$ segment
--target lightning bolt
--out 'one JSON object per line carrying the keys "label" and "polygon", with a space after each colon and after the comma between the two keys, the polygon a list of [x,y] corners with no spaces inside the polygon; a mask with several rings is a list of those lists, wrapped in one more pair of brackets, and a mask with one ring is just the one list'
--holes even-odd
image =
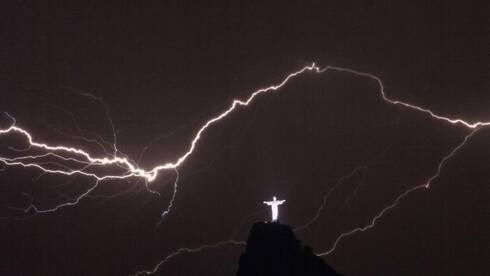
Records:
{"label": "lightning bolt", "polygon": [[175,180],[173,186],[173,191],[168,205],[166,210],[163,211],[161,215],[161,218],[157,226],[161,225],[161,224],[165,218],[170,212],[174,204],[175,199],[178,189],[178,183],[180,175],[177,169],[175,169],[175,173],[176,175]]}
{"label": "lightning bolt", "polygon": [[171,259],[182,254],[187,253],[197,253],[204,250],[208,249],[212,249],[229,245],[242,246],[247,243],[243,241],[228,240],[224,241],[221,241],[214,244],[208,244],[204,245],[194,248],[181,248],[168,255],[157,264],[152,270],[148,270],[136,272],[133,276],[146,275],[150,275],[155,273],[166,263]]}
{"label": "lightning bolt", "polygon": [[9,207],[9,208],[27,213],[32,210],[36,213],[49,213],[58,211],[60,209],[65,207],[77,205],[80,201],[89,195],[93,190],[97,188],[99,184],[102,180],[96,180],[94,184],[88,189],[83,193],[77,197],[74,201],[69,201],[55,206],[55,207],[47,209],[41,209],[39,208],[35,205],[31,203],[25,208],[21,208]]}
{"label": "lightning bolt", "polygon": [[[52,146],[45,143],[35,142],[31,134],[26,130],[17,126],[14,122],[8,129],[0,129],[0,135],[12,133],[17,133],[23,135],[27,140],[29,148],[36,148],[52,152],[63,152],[75,155],[80,162],[86,162],[91,165],[102,165],[104,166],[117,165],[123,166],[128,172],[116,175],[99,175],[95,173],[90,173],[83,170],[75,169],[71,170],[51,169],[39,164],[19,161],[4,157],[0,157],[0,161],[8,166],[13,166],[34,167],[47,173],[68,175],[69,176],[77,174],[96,178],[97,180],[116,179],[123,179],[133,177],[140,177],[145,179],[149,182],[153,181],[157,177],[159,172],[163,170],[169,170],[179,168],[194,151],[199,140],[206,130],[213,125],[226,117],[239,106],[248,106],[258,95],[277,90],[284,86],[289,80],[307,71],[313,71],[320,72],[320,68],[314,65],[304,67],[300,70],[290,74],[278,84],[265,88],[260,89],[254,92],[245,100],[235,99],[227,109],[215,117],[207,121],[197,132],[191,142],[188,150],[175,161],[161,164],[156,166],[150,170],[145,170],[139,167],[128,159],[115,156],[111,158],[107,157],[99,158],[94,157],[84,150],[77,148],[60,145],[56,146]],[[114,151],[117,152],[116,146]]]}
{"label": "lightning bolt", "polygon": [[376,226],[376,223],[388,212],[396,207],[400,202],[404,198],[410,194],[416,191],[421,190],[428,189],[432,183],[440,174],[445,164],[459,151],[480,128],[476,128],[464,137],[463,141],[452,149],[439,163],[437,167],[436,172],[432,175],[423,183],[419,185],[413,187],[407,190],[401,194],[389,205],[380,211],[377,215],[373,217],[369,224],[361,227],[355,228],[347,232],[345,232],[339,235],[329,250],[316,254],[319,256],[328,255],[335,251],[339,242],[344,238],[360,232],[364,232]]}
{"label": "lightning bolt", "polygon": [[307,228],[315,222],[320,216],[322,212],[326,205],[327,201],[330,197],[334,190],[335,191],[345,180],[349,179],[355,175],[360,171],[364,171],[368,169],[368,165],[363,165],[355,168],[349,173],[339,178],[323,197],[321,203],[320,207],[317,210],[314,216],[304,224],[295,228],[294,231],[296,232],[301,231]]}
{"label": "lightning bolt", "polygon": [[[79,148],[62,145],[51,145],[47,143],[37,142],[29,131],[18,126],[14,117],[6,114],[13,122],[7,129],[0,129],[0,136],[17,134],[22,136],[26,139],[28,147],[25,151],[34,149],[44,151],[44,154],[26,155],[12,157],[0,156],[0,162],[7,166],[18,166],[26,168],[35,168],[47,174],[59,174],[68,176],[79,175],[90,177],[96,180],[95,184],[72,202],[65,203],[49,210],[40,210],[31,204],[27,209],[39,212],[50,212],[55,211],[62,207],[75,205],[97,187],[101,181],[116,179],[127,179],[133,177],[144,180],[149,191],[147,183],[155,180],[161,171],[178,169],[194,152],[201,138],[208,130],[240,107],[246,107],[253,103],[256,98],[261,95],[278,91],[291,80],[307,72],[320,74],[330,71],[335,71],[347,73],[367,78],[376,82],[379,88],[379,94],[382,100],[390,104],[402,107],[425,114],[432,119],[454,125],[462,126],[472,131],[465,138],[462,143],[458,145],[446,156],[440,162],[435,174],[428,178],[426,182],[409,189],[398,196],[393,203],[386,207],[372,219],[368,225],[351,230],[340,235],[329,250],[317,254],[321,256],[331,254],[336,248],[338,243],[344,238],[357,233],[366,231],[374,227],[384,214],[395,208],[403,198],[415,191],[430,187],[432,181],[439,176],[443,167],[448,160],[456,154],[479,129],[489,126],[490,122],[482,121],[470,122],[460,118],[453,118],[438,114],[430,109],[399,100],[388,98],[382,80],[373,74],[335,66],[327,66],[322,69],[313,63],[287,75],[278,84],[256,90],[244,99],[234,99],[224,111],[206,121],[197,131],[193,137],[186,151],[172,162],[165,162],[156,165],[152,168],[147,170],[138,166],[136,162],[121,154],[116,145],[116,137],[113,124],[111,123],[114,135],[114,154],[103,157],[96,157]],[[209,248],[214,248],[228,244],[241,245],[245,243],[231,240],[210,245],[206,245],[196,248],[182,248],[169,255],[159,263],[153,270],[140,272],[136,274],[150,274],[155,272],[171,258],[184,253],[193,253]],[[93,170],[93,167],[111,167],[111,165],[124,170],[119,173],[102,173]],[[167,215],[173,204],[177,190],[177,175],[171,200],[167,210],[162,213],[162,219]],[[306,227],[316,220],[319,215],[318,211],[311,221],[307,223]],[[42,162],[47,158],[53,158],[57,162]],[[82,167],[76,167],[71,163],[75,163]],[[94,100],[102,101],[95,96]]]}
{"label": "lightning bolt", "polygon": [[44,143],[36,142],[28,131],[20,127],[16,126],[16,121],[9,115],[13,119],[13,123],[8,129],[0,129],[0,135],[15,133],[23,135],[27,140],[29,148],[36,148],[48,151],[52,153],[61,152],[72,154],[77,157],[79,162],[85,162],[90,165],[100,165],[104,166],[117,165],[124,167],[127,171],[126,173],[113,175],[99,175],[95,173],[90,173],[80,169],[66,170],[59,169],[53,170],[39,164],[28,162],[24,162],[17,159],[13,160],[10,158],[0,157],[0,161],[8,166],[13,166],[34,167],[48,173],[69,175],[80,174],[86,176],[93,177],[98,180],[115,179],[123,179],[133,177],[140,177],[150,182],[154,180],[160,171],[165,170],[176,169],[186,161],[192,154],[196,148],[201,137],[207,130],[218,122],[224,119],[240,106],[247,106],[251,104],[257,96],[279,90],[292,79],[308,71],[312,71],[318,73],[323,73],[329,71],[336,71],[345,72],[369,78],[377,82],[382,99],[387,102],[394,105],[399,105],[417,111],[425,113],[435,119],[444,121],[454,125],[458,124],[471,129],[490,125],[490,122],[477,122],[471,123],[459,118],[455,119],[440,115],[428,109],[398,100],[394,100],[387,97],[383,84],[380,78],[372,74],[341,67],[329,66],[322,69],[314,64],[312,64],[288,75],[278,84],[257,90],[244,100],[237,99],[233,100],[231,104],[226,110],[204,123],[194,136],[186,152],[179,157],[173,162],[168,162],[160,164],[149,170],[138,167],[135,163],[126,158],[116,156],[117,148],[114,144],[115,153],[113,158],[108,157],[98,158],[92,156],[87,152],[81,149],[62,145],[54,146]]}

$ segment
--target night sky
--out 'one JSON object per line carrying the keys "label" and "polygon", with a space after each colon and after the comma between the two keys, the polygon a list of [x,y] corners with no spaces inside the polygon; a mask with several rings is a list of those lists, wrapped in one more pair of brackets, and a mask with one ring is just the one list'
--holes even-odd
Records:
{"label": "night sky", "polygon": [[[18,126],[28,130],[37,141],[80,148],[98,157],[110,157],[114,123],[118,149],[146,169],[175,160],[186,151],[195,134],[204,123],[227,108],[234,98],[245,98],[255,90],[281,82],[288,74],[314,63],[322,68],[331,65],[370,73],[382,78],[388,97],[420,106],[447,117],[462,118],[469,122],[490,121],[489,34],[489,7],[486,1],[322,1],[312,2],[186,1],[85,1],[6,1],[0,4],[0,111],[15,117]],[[92,177],[43,174],[39,169],[0,166],[0,275],[129,275],[141,270],[151,270],[163,258],[183,247],[194,248],[231,239],[245,241],[252,223],[269,219],[270,209],[261,202],[276,197],[288,200],[280,208],[280,221],[297,228],[313,218],[325,195],[331,192],[318,220],[296,235],[316,252],[328,251],[340,234],[365,225],[406,190],[423,183],[436,172],[440,162],[471,130],[382,100],[377,83],[371,79],[344,72],[329,71],[322,74],[307,72],[293,79],[279,91],[260,96],[249,107],[241,107],[204,133],[191,157],[179,169],[178,191],[171,211],[159,225],[161,214],[170,203],[175,175],[173,170],[162,172],[148,187],[161,193],[160,197],[146,190],[145,183],[137,178],[104,181],[80,203],[46,214],[19,211],[32,203],[44,210],[73,200],[96,183]],[[347,275],[487,275],[485,268],[489,258],[490,130],[483,127],[445,164],[429,190],[416,190],[383,216],[372,229],[342,239],[333,253],[322,257],[330,266]],[[156,275],[234,275],[243,246],[229,245],[177,256],[161,266]],[[23,135],[0,135],[0,156],[20,156],[27,143]],[[0,117],[0,128],[7,129],[12,123],[7,115]],[[345,180],[332,189],[340,177]]]}

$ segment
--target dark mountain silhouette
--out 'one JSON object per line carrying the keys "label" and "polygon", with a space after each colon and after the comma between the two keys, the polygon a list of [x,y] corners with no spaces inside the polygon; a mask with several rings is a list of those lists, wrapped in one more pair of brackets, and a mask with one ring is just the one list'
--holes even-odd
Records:
{"label": "dark mountain silhouette", "polygon": [[271,223],[267,222],[258,222],[253,225],[247,243],[245,252],[240,256],[239,265],[237,276],[322,276],[341,276],[321,259],[314,254],[311,248],[302,245],[301,241],[297,240],[290,226],[275,222]]}

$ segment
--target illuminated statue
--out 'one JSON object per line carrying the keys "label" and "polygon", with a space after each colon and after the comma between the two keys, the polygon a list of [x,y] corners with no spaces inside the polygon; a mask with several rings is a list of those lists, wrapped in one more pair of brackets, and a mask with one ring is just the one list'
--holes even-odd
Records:
{"label": "illuminated statue", "polygon": [[284,204],[285,200],[277,200],[275,196],[273,198],[273,201],[264,201],[264,204],[271,206],[272,212],[272,222],[273,222],[277,221],[278,217],[278,205]]}

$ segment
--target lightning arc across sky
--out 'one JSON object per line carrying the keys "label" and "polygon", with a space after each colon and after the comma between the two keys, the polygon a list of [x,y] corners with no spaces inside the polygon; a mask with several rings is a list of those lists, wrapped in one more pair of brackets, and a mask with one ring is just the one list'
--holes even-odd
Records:
{"label": "lightning arc across sky", "polygon": [[[178,168],[194,151],[201,137],[212,125],[225,118],[239,106],[247,106],[252,103],[255,98],[261,94],[278,90],[285,85],[291,79],[307,71],[313,71],[317,73],[322,73],[331,70],[346,72],[371,78],[378,83],[382,99],[389,103],[402,106],[425,113],[438,120],[442,120],[452,124],[459,124],[471,129],[474,129],[481,126],[489,126],[490,122],[479,122],[471,123],[459,118],[454,119],[436,114],[430,110],[414,105],[397,100],[393,100],[387,97],[381,79],[374,75],[345,68],[330,66],[321,69],[313,64],[290,74],[285,78],[279,84],[260,89],[254,92],[245,100],[241,100],[235,99],[227,110],[208,120],[197,132],[194,136],[187,151],[174,162],[169,162],[158,165],[150,170],[146,170],[137,166],[126,157],[121,157],[115,156],[111,158],[107,157],[99,158],[91,156],[88,152],[78,148],[60,145],[54,146],[44,143],[36,142],[28,131],[20,127],[16,126],[15,121],[11,126],[6,129],[0,129],[0,135],[12,133],[18,133],[24,135],[27,140],[30,147],[48,151],[47,154],[18,157],[12,158],[0,157],[0,161],[8,166],[12,166],[35,167],[47,173],[71,175],[79,174],[96,178],[97,180],[116,179],[121,179],[133,177],[140,177],[145,179],[150,182],[155,180],[161,170],[169,170]],[[88,173],[83,170],[71,169],[64,170],[62,169],[52,170],[48,169],[38,163],[25,161],[30,159],[34,160],[45,156],[49,155],[66,161],[69,160],[89,165],[98,166],[103,166],[118,165],[127,168],[127,173],[115,175],[99,175],[95,173]],[[72,158],[63,157],[55,152],[62,152],[76,155]]]}
{"label": "lightning arc across sky", "polygon": [[[469,122],[460,118],[452,118],[438,114],[429,109],[398,100],[390,99],[385,92],[384,85],[380,78],[372,74],[335,66],[327,66],[322,69],[313,63],[289,74],[278,84],[256,90],[245,99],[234,99],[229,107],[222,112],[208,120],[200,127],[193,137],[186,151],[173,162],[165,162],[156,165],[149,170],[139,167],[137,163],[120,153],[116,146],[116,139],[113,125],[114,139],[114,152],[113,156],[95,157],[82,149],[65,145],[53,145],[36,141],[31,133],[27,130],[18,126],[16,120],[11,116],[7,114],[13,122],[8,128],[0,129],[0,136],[17,134],[23,136],[27,142],[27,149],[17,152],[24,152],[33,149],[43,152],[38,154],[10,157],[0,156],[0,162],[7,166],[19,166],[27,168],[36,168],[47,174],[59,174],[68,176],[79,175],[95,178],[96,183],[72,202],[64,203],[46,211],[55,211],[62,207],[75,205],[97,187],[100,182],[106,180],[135,178],[142,179],[147,183],[155,180],[161,171],[172,170],[176,171],[176,178],[174,184],[174,192],[168,208],[162,214],[162,219],[168,214],[173,203],[177,189],[178,174],[177,170],[194,152],[201,138],[209,128],[225,118],[240,106],[246,107],[262,94],[278,91],[292,79],[307,72],[313,72],[319,74],[329,71],[337,71],[352,74],[373,80],[378,84],[380,97],[387,103],[404,107],[411,110],[424,113],[430,118],[454,125],[462,126],[470,130],[462,142],[452,149],[439,163],[436,172],[423,183],[407,190],[401,194],[389,205],[383,209],[373,218],[369,224],[341,234],[335,241],[332,248],[318,255],[327,255],[333,252],[341,239],[356,233],[365,231],[374,227],[377,221],[387,212],[397,206],[401,199],[414,191],[430,187],[431,182],[438,177],[444,164],[459,150],[463,147],[470,138],[482,127],[490,126],[490,122],[481,121],[475,122]],[[192,252],[196,250],[183,248],[174,252],[157,265],[154,270],[145,272],[145,274],[151,274],[170,258],[185,252]],[[102,168],[109,167],[123,169],[122,173],[104,173],[92,169],[93,167]],[[211,248],[231,244],[243,244],[243,242],[231,241],[225,241],[206,246],[200,249]],[[56,166],[49,166],[50,162],[41,162],[46,158],[53,158],[58,162]],[[44,212],[31,204],[25,211],[32,210],[39,213]],[[314,218],[307,223],[308,225],[318,218],[318,213]]]}

